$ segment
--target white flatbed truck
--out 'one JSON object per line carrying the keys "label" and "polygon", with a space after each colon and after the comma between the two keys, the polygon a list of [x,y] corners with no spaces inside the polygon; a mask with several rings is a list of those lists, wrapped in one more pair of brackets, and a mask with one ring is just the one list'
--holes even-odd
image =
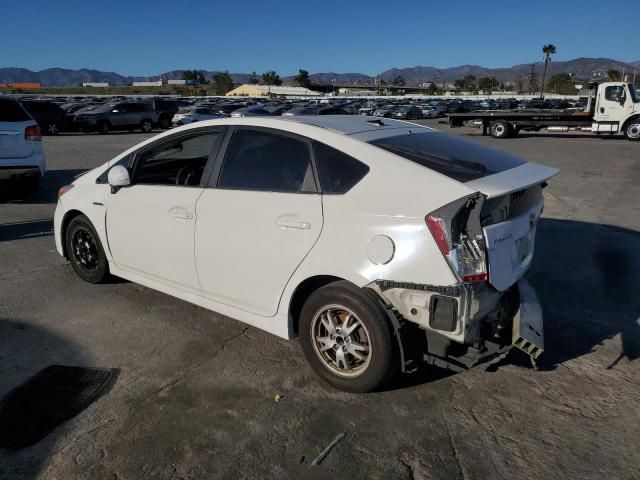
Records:
{"label": "white flatbed truck", "polygon": [[640,141],[640,94],[633,84],[621,82],[607,82],[591,85],[590,93],[585,110],[540,110],[536,109],[483,111],[448,114],[450,127],[461,127],[467,120],[482,125],[484,135],[490,134],[494,138],[509,138],[521,131],[536,131],[545,130],[555,132],[583,131],[595,134],[613,134],[622,133],[629,140]]}

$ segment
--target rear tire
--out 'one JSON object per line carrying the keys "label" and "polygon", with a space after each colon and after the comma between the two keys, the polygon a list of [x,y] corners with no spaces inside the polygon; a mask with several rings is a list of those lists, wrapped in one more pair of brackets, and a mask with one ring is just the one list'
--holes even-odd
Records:
{"label": "rear tire", "polygon": [[510,123],[504,120],[498,120],[490,123],[490,133],[492,137],[498,139],[502,139],[510,137],[512,132],[512,127]]}
{"label": "rear tire", "polygon": [[89,219],[83,215],[79,215],[71,220],[67,228],[65,236],[65,244],[67,256],[76,274],[83,280],[90,283],[102,283],[109,275],[109,271],[108,262],[99,238]]}
{"label": "rear tire", "polygon": [[380,388],[394,375],[399,366],[398,356],[394,347],[393,333],[383,307],[375,299],[372,295],[348,282],[339,281],[320,288],[309,297],[302,308],[299,327],[301,343],[306,359],[315,372],[323,379],[336,388],[350,392],[367,392]]}
{"label": "rear tire", "polygon": [[636,118],[632,120],[625,126],[624,133],[626,139],[632,141],[640,141],[640,118]]}

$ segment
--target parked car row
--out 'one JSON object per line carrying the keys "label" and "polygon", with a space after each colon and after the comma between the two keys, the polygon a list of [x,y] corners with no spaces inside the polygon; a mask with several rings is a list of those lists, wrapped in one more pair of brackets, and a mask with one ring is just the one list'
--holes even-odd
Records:
{"label": "parked car row", "polygon": [[368,115],[406,120],[443,117],[447,114],[485,110],[542,109],[560,109],[583,108],[581,103],[562,100],[543,100],[539,99],[523,100],[510,99],[466,100],[455,98],[427,99],[356,99],[340,98],[301,100],[274,100],[262,98],[213,98],[193,97],[189,98],[167,97],[140,98],[117,96],[109,98],[87,97],[68,97],[26,96],[19,99],[23,106],[38,123],[44,135],[54,135],[60,132],[77,131],[107,133],[113,130],[121,130],[149,132],[155,128],[165,129],[190,123],[222,117],[325,115]]}
{"label": "parked car row", "polygon": [[155,128],[166,129],[170,127],[173,115],[178,111],[180,105],[177,100],[160,98],[141,99],[116,98],[99,100],[95,98],[70,99],[55,97],[26,97],[17,99],[28,113],[39,125],[43,134],[48,135],[55,135],[61,132],[70,132],[77,131],[106,133],[112,130],[133,130],[138,129],[148,132]]}

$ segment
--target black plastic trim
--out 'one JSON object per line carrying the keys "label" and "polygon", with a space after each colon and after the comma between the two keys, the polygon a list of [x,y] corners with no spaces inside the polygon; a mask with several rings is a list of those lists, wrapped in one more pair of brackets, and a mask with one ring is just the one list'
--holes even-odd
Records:
{"label": "black plastic trim", "polygon": [[459,286],[438,286],[422,284],[418,284],[409,282],[399,282],[387,280],[376,280],[375,282],[382,292],[388,290],[397,288],[404,289],[423,291],[438,293],[443,295],[456,297],[461,295],[461,290]]}

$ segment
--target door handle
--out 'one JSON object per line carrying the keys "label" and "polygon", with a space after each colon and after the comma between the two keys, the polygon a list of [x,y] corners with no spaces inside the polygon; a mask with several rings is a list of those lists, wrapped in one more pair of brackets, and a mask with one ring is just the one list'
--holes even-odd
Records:
{"label": "door handle", "polygon": [[301,229],[305,230],[311,228],[310,222],[298,221],[294,221],[282,219],[278,219],[276,223],[279,226],[284,229],[290,228]]}
{"label": "door handle", "polygon": [[174,218],[188,220],[193,218],[193,214],[182,208],[178,207],[174,207],[169,211],[169,215]]}

